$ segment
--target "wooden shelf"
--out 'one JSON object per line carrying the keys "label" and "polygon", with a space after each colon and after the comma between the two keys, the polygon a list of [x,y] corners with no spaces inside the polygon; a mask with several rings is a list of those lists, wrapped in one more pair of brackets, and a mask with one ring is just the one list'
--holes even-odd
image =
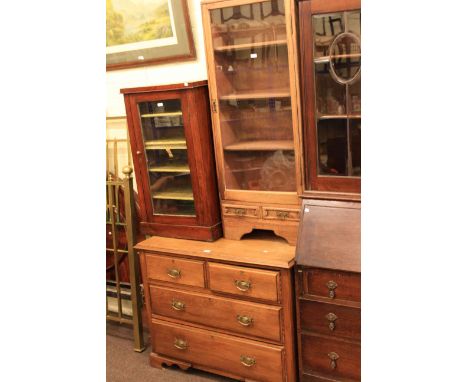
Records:
{"label": "wooden shelf", "polygon": [[193,192],[191,188],[187,187],[188,188],[181,188],[167,189],[163,191],[156,191],[154,195],[153,193],[153,197],[154,199],[158,199],[183,200],[194,200]]}
{"label": "wooden shelf", "polygon": [[360,119],[361,117],[361,115],[353,114],[355,115],[348,115],[344,114],[342,115],[319,115],[318,118],[319,120],[338,119]]}
{"label": "wooden shelf", "polygon": [[148,171],[151,172],[166,172],[185,173],[189,173],[190,171],[189,166],[186,164],[183,164],[179,165],[171,165],[157,166],[149,167]]}
{"label": "wooden shelf", "polygon": [[[351,54],[347,54],[335,55],[332,57],[336,59],[345,58],[354,58],[361,57],[361,54],[359,53],[353,53]],[[326,63],[330,62],[330,56],[324,56],[322,57],[316,58],[314,59],[314,63]]]}
{"label": "wooden shelf", "polygon": [[143,114],[139,117],[144,118],[163,117],[174,116],[178,116],[182,115],[182,111],[177,111],[179,112],[163,112],[159,113]]}
{"label": "wooden shelf", "polygon": [[261,47],[272,46],[286,45],[287,44],[287,40],[278,40],[274,41],[269,41],[250,43],[238,44],[232,45],[228,45],[216,47],[215,46],[214,51],[218,52],[222,52],[234,50],[242,50]]}
{"label": "wooden shelf", "polygon": [[224,151],[265,151],[288,150],[294,150],[294,145],[293,141],[287,140],[257,140],[259,141],[238,142],[240,143],[231,144],[224,147]]}
{"label": "wooden shelf", "polygon": [[289,89],[283,89],[281,90],[277,90],[257,92],[252,92],[238,93],[221,96],[219,100],[240,100],[257,99],[280,98],[289,98],[291,95]]}
{"label": "wooden shelf", "polygon": [[187,149],[186,141],[185,138],[170,138],[166,139],[162,139],[150,141],[145,142],[145,147],[147,150],[168,149]]}

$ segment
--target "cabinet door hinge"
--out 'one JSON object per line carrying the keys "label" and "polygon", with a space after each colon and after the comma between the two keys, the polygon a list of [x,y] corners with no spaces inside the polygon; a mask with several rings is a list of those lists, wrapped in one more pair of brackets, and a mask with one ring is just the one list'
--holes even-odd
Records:
{"label": "cabinet door hinge", "polygon": [[213,100],[212,103],[212,112],[215,113],[217,112],[217,104],[216,100]]}

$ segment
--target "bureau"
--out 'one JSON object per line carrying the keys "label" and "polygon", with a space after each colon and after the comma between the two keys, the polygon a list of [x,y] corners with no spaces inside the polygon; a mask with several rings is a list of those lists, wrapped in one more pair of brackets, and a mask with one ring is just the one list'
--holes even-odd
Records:
{"label": "bureau", "polygon": [[280,239],[260,237],[245,239],[241,241],[221,239],[211,243],[179,239],[152,237],[136,245],[140,258],[148,319],[150,326],[152,350],[149,363],[155,367],[177,365],[184,370],[193,367],[240,380],[273,382],[274,381],[296,381],[294,306],[292,271],[295,248]]}
{"label": "bureau", "polygon": [[361,298],[360,283],[360,203],[310,200],[304,200],[296,256],[296,297],[298,350],[300,381],[322,381],[349,382],[360,381],[360,351],[361,323],[360,302]]}

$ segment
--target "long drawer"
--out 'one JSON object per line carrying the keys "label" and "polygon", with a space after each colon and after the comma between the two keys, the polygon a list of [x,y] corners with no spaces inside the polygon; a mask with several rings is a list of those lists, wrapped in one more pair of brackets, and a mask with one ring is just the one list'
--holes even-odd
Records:
{"label": "long drawer", "polygon": [[279,279],[280,275],[279,272],[271,271],[213,263],[209,262],[208,265],[209,281],[210,289],[214,291],[260,299],[274,301],[279,301],[278,288]]}
{"label": "long drawer", "polygon": [[230,331],[243,335],[256,337],[279,342],[281,341],[281,332],[280,328],[282,307],[280,307],[242,301],[199,293],[183,291],[157,286],[150,286],[151,298],[151,307],[154,314]]}
{"label": "long drawer", "polygon": [[324,297],[333,300],[345,300],[349,301],[360,302],[360,274],[356,273],[336,271],[314,268],[304,270],[304,279],[306,286],[305,293],[313,296]]}
{"label": "long drawer", "polygon": [[283,348],[279,346],[269,345],[236,337],[165,322],[157,320],[152,320],[152,343],[153,351],[159,354],[190,363],[196,366],[204,366],[213,370],[219,369],[247,379],[269,382],[283,381],[282,370],[282,358]]}
{"label": "long drawer", "polygon": [[341,380],[360,380],[360,344],[349,341],[346,341],[306,334],[303,333],[301,337],[302,346],[302,355],[303,369],[305,373],[310,374],[319,373],[317,374],[328,376],[333,380],[333,378],[338,378]]}
{"label": "long drawer", "polygon": [[300,319],[301,329],[335,337],[342,337],[360,340],[361,330],[361,314],[359,308],[341,306],[330,303],[326,303],[314,301],[300,300]]}

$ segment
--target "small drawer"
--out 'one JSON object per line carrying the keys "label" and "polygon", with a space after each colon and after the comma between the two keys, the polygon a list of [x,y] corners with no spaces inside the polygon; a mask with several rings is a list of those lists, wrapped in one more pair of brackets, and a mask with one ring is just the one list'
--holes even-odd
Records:
{"label": "small drawer", "polygon": [[324,297],[333,300],[346,300],[358,302],[361,300],[360,285],[360,274],[356,273],[343,272],[312,268],[310,269],[304,270],[304,281],[306,284],[306,288],[305,293],[314,296]]}
{"label": "small drawer", "polygon": [[164,281],[179,284],[194,286],[204,288],[205,284],[204,277],[204,262],[156,255],[148,254],[147,253],[146,258],[147,276],[149,280]]}
{"label": "small drawer", "polygon": [[263,219],[274,220],[297,221],[299,221],[300,210],[296,209],[272,208],[268,207],[262,207],[262,215]]}
{"label": "small drawer", "polygon": [[280,320],[281,308],[267,305],[236,300],[204,294],[171,289],[158,286],[150,286],[151,306],[153,314],[186,321],[198,324],[226,330],[243,335],[258,337],[265,339],[281,342]]}
{"label": "small drawer", "polygon": [[208,263],[209,285],[211,290],[226,293],[266,300],[275,301],[279,300],[278,292],[279,272],[262,270],[250,268],[225,265],[213,263]]}
{"label": "small drawer", "polygon": [[224,204],[222,205],[223,215],[228,216],[247,217],[251,217],[256,218],[260,217],[260,208],[256,206],[236,205],[232,205]]}
{"label": "small drawer", "polygon": [[351,342],[315,336],[306,334],[302,334],[302,353],[303,371],[312,375],[315,373],[328,376],[333,380],[336,378],[340,380],[360,380],[360,375],[361,351],[360,344]]}
{"label": "small drawer", "polygon": [[300,317],[301,329],[335,337],[340,337],[360,340],[361,330],[361,313],[359,308],[347,307],[314,301],[300,300]]}
{"label": "small drawer", "polygon": [[278,382],[283,380],[282,375],[283,368],[282,361],[283,348],[279,346],[269,345],[254,341],[208,331],[165,322],[153,319],[152,326],[152,342],[153,352],[175,359],[185,361],[195,366],[204,366],[213,370],[218,369],[249,380],[272,382]]}

